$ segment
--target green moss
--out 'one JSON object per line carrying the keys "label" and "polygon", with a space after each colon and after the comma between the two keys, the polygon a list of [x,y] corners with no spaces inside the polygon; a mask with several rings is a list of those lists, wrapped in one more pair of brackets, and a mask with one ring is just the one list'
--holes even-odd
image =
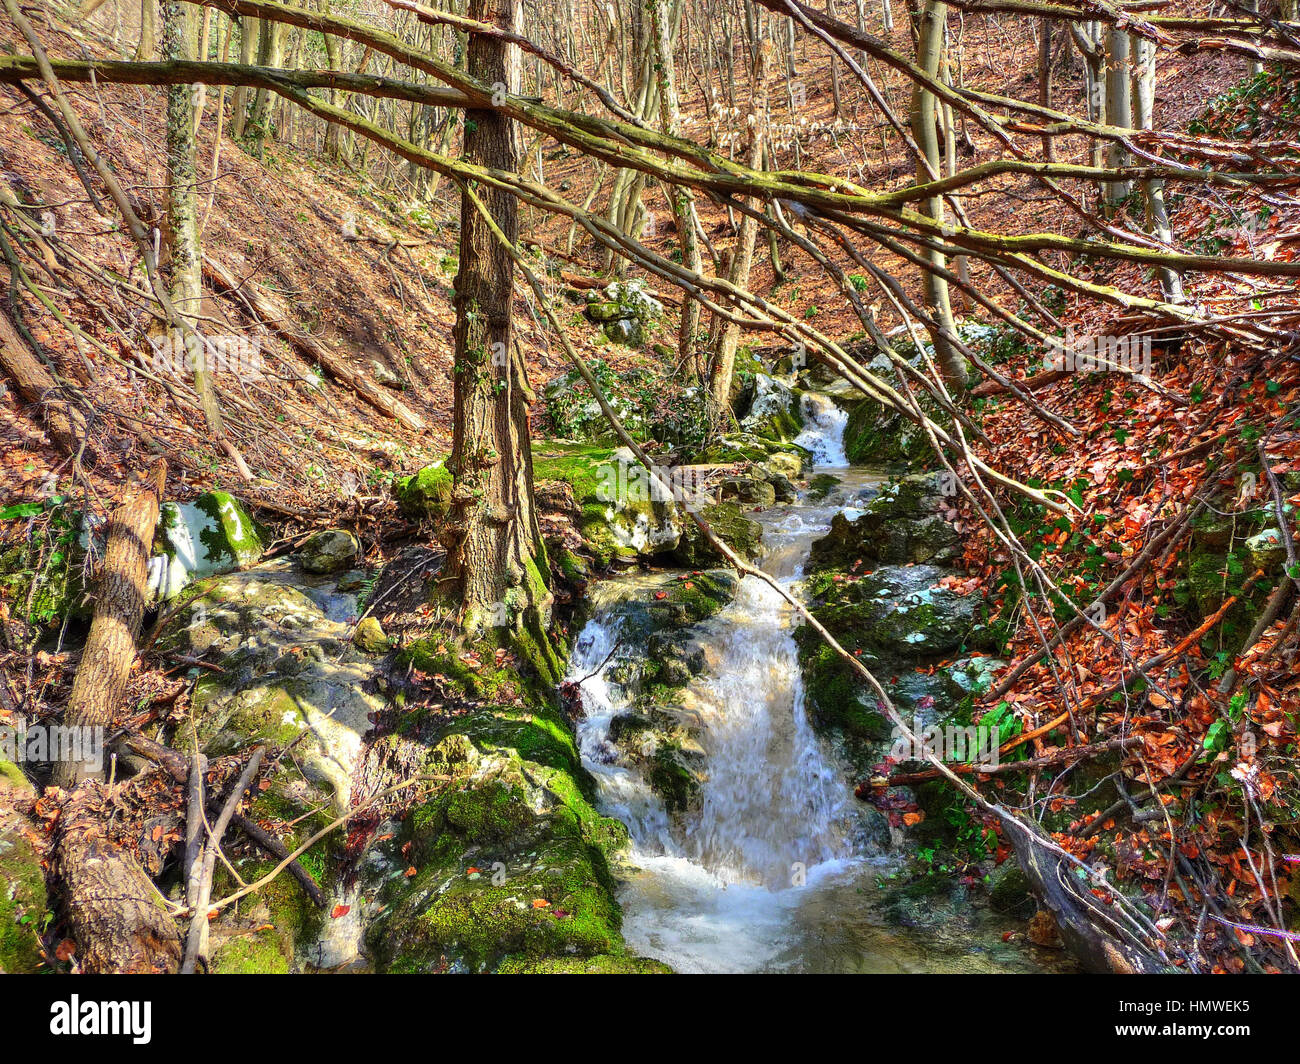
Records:
{"label": "green moss", "polygon": [[12,826],[6,825],[8,830],[0,832],[0,972],[11,974],[35,973],[42,969],[43,959],[37,936],[44,928],[49,916],[44,876],[38,855],[27,840]]}
{"label": "green moss", "polygon": [[658,746],[650,759],[648,781],[655,793],[659,795],[669,813],[681,814],[698,805],[701,786],[698,778],[683,761],[680,749],[670,742]]}
{"label": "green moss", "polygon": [[[746,517],[739,505],[730,501],[702,506],[700,515],[718,537],[744,559],[753,559],[761,547],[762,527],[758,522]],[[722,560],[693,522],[689,522],[683,529],[680,541],[671,556],[679,564],[692,568],[715,563]]]}
{"label": "green moss", "polygon": [[199,537],[205,552],[205,561],[212,566],[230,565],[235,568],[245,568],[256,563],[264,550],[265,531],[249,514],[239,501],[225,491],[206,492],[195,499],[193,506],[208,517],[214,527],[204,528]]}
{"label": "green moss", "polygon": [[281,939],[269,928],[232,940],[222,945],[214,954],[210,970],[215,974],[287,974],[290,969],[290,959],[285,953]]}
{"label": "green moss", "polygon": [[422,468],[414,475],[401,479],[396,483],[394,493],[401,511],[409,517],[436,520],[445,516],[450,505],[454,479],[445,465],[445,460],[439,460]]}

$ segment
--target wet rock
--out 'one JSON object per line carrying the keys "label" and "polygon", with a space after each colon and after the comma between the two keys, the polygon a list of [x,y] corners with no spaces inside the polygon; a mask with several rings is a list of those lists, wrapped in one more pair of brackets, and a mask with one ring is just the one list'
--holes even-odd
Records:
{"label": "wet rock", "polygon": [[792,440],[802,429],[802,419],[798,394],[786,381],[760,373],[754,376],[748,410],[740,420],[740,427],[746,433],[766,439],[782,441]]}
{"label": "wet rock", "polygon": [[317,574],[335,573],[350,568],[361,556],[361,544],[355,535],[343,529],[326,529],[313,534],[303,546],[300,552],[301,563],[307,572]]}
{"label": "wet rock", "polygon": [[1038,905],[1032,894],[1030,881],[1014,858],[1008,858],[988,876],[990,906],[994,911],[1026,919],[1034,915]]}
{"label": "wet rock", "polygon": [[835,568],[848,569],[860,561],[873,564],[948,563],[960,556],[960,536],[947,517],[945,500],[941,493],[942,478],[937,474],[917,474],[904,477],[883,489],[861,513],[849,510],[835,515],[827,535],[813,544],[809,560],[810,570]]}

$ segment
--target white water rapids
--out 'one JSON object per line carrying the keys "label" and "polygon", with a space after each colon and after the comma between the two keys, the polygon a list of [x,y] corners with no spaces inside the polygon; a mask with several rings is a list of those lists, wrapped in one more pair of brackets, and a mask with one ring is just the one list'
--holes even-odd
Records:
{"label": "white water rapids", "polygon": [[[683,972],[988,970],[987,962],[928,958],[926,946],[905,938],[869,912],[863,898],[890,861],[869,841],[845,773],[809,724],[792,625],[794,613],[770,587],[753,577],[741,581],[735,600],[703,625],[707,667],[684,692],[684,706],[699,716],[706,766],[699,811],[675,823],[637,769],[619,765],[609,726],[636,698],[614,678],[631,651],[622,644],[620,603],[649,598],[664,578],[641,575],[609,580],[595,588],[595,613],[576,641],[568,676],[581,682],[585,716],[577,730],[584,763],[597,780],[601,810],[627,824],[633,841],[627,869],[621,869],[625,940],[632,951],[662,960]],[[853,508],[884,476],[846,468],[842,438],[846,417],[827,397],[804,396],[805,430],[797,441],[815,455],[819,471],[834,470],[842,485],[826,501],[780,504],[753,515],[764,524],[763,567],[788,587],[797,584],[813,541],[825,534],[836,511]]]}

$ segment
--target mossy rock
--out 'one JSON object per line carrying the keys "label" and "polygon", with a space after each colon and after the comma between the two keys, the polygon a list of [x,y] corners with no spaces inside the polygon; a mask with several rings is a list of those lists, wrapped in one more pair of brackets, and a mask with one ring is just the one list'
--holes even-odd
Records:
{"label": "mossy rock", "polygon": [[960,536],[943,514],[942,478],[936,474],[912,474],[891,482],[860,512],[851,510],[835,514],[827,535],[814,542],[810,550],[808,571],[831,569],[849,570],[859,563],[894,565],[912,563],[944,564],[955,560],[960,554]]}
{"label": "mossy rock", "polygon": [[1037,902],[1032,893],[1030,880],[1013,857],[1006,860],[987,877],[990,905],[994,911],[1026,919],[1032,916],[1037,909]]}
{"label": "mossy rock", "polygon": [[312,782],[325,788],[341,810],[350,798],[352,768],[360,752],[362,736],[371,729],[371,716],[383,707],[383,700],[368,691],[374,664],[351,645],[349,623],[333,618],[356,610],[354,598],[338,596],[328,578],[306,577],[285,558],[263,568],[209,578],[187,589],[165,621],[157,641],[160,651],[207,658],[223,671],[203,671],[197,677],[191,701],[200,737],[210,754],[225,755],[263,742],[281,748],[295,741],[295,759]]}
{"label": "mossy rock", "polygon": [[355,535],[343,529],[325,529],[312,534],[303,545],[299,553],[301,563],[307,572],[317,574],[331,574],[350,569],[361,557],[361,543]]}
{"label": "mossy rock", "polygon": [[525,957],[508,957],[497,968],[498,974],[535,974],[554,975],[577,974],[612,975],[635,975],[672,974],[672,969],[662,962],[648,958],[622,955],[598,955],[587,957],[554,957],[539,959]]}
{"label": "mossy rock", "polygon": [[[700,515],[711,528],[717,537],[745,560],[751,560],[757,556],[762,544],[762,525],[747,517],[736,503],[722,502],[701,507]],[[683,528],[680,541],[671,553],[672,559],[683,566],[697,569],[724,560],[704,538],[697,526],[692,522]]]}
{"label": "mossy rock", "polygon": [[[278,974],[301,971],[316,964],[320,951],[315,947],[331,915],[315,904],[292,875],[285,873],[276,877],[236,910],[224,911],[213,924],[211,970],[214,974]],[[270,830],[291,850],[295,850],[330,822],[334,814],[317,789],[300,781],[293,783],[278,782],[255,798],[247,815]],[[336,832],[315,843],[298,861],[328,894],[336,878],[345,838]],[[252,882],[268,874],[277,863],[248,843],[226,853],[245,882]],[[219,864],[214,879],[214,895],[224,895],[238,887],[226,868]]]}
{"label": "mossy rock", "polygon": [[792,441],[802,431],[803,423],[798,394],[786,381],[761,373],[755,375],[745,393],[747,407],[740,421],[740,427],[745,432],[769,441]]}
{"label": "mossy rock", "polygon": [[929,565],[883,567],[859,579],[820,581],[821,602],[814,607],[814,614],[850,651],[863,650],[877,657],[897,661],[922,661],[947,655],[982,640],[977,624],[981,602],[976,596],[960,596],[939,583],[945,571]]}
{"label": "mossy rock", "polygon": [[419,520],[439,520],[445,516],[450,506],[453,486],[453,474],[446,468],[445,460],[439,460],[423,467],[416,473],[397,482],[394,494],[401,512],[408,517]]}
{"label": "mossy rock", "polygon": [[359,622],[353,635],[352,641],[355,646],[364,653],[373,654],[386,654],[392,644],[377,619],[373,617],[366,617]]}
{"label": "mossy rock", "polygon": [[150,567],[150,585],[162,599],[171,600],[190,584],[211,576],[246,569],[256,564],[264,551],[269,532],[252,518],[240,502],[227,492],[214,491],[202,494],[191,503],[164,503],[161,508]]}
{"label": "mossy rock", "polygon": [[621,955],[620,913],[607,860],[628,842],[623,826],[599,815],[589,802],[589,781],[580,766],[572,738],[559,714],[535,703],[527,709],[485,706],[429,735],[426,769],[456,776],[456,781],[408,816],[393,846],[395,864],[378,888],[387,907],[368,934],[380,968],[387,971],[490,970],[510,959],[513,965],[563,958]]}
{"label": "mossy rock", "polygon": [[[43,956],[37,935],[44,930],[50,914],[40,856],[28,838],[28,831],[36,831],[24,818],[0,808],[0,974],[30,974],[43,970]],[[14,765],[0,758],[0,801],[17,792],[31,793],[31,786]]]}
{"label": "mossy rock", "polygon": [[52,627],[71,617],[87,617],[90,613],[90,599],[82,565],[85,553],[77,548],[74,536],[68,535],[52,551],[42,552],[38,543],[25,539],[0,551],[0,600],[8,604],[11,616],[20,617],[36,627]]}

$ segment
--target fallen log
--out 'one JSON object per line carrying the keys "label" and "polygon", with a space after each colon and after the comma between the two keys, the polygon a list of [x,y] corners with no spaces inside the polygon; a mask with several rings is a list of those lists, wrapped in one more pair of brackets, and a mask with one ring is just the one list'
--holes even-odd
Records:
{"label": "fallen log", "polygon": [[41,407],[47,434],[62,449],[73,454],[77,452],[85,435],[86,425],[83,417],[73,404],[62,397],[63,389],[35,355],[6,312],[0,310],[0,368],[14,383],[19,394],[26,400]]}
{"label": "fallen log", "polygon": [[104,826],[111,822],[112,788],[88,780],[65,798],[60,807],[55,830],[55,876],[62,885],[66,920],[83,971],[90,974],[148,974],[177,972],[182,958],[179,930],[164,901],[134,856],[104,834]]}
{"label": "fallen log", "polygon": [[287,311],[257,283],[250,279],[240,282],[224,266],[205,255],[203,259],[203,272],[210,282],[233,298],[242,297],[255,312],[265,326],[308,359],[317,364],[333,378],[351,389],[361,398],[385,415],[416,431],[423,431],[426,422],[405,405],[368,379],[362,372],[349,365],[346,359],[313,337],[290,325]]}
{"label": "fallen log", "polygon": [[[110,516],[107,527],[107,544],[103,568],[97,583],[94,612],[88,638],[77,669],[65,716],[65,725],[77,728],[103,728],[111,724],[124,694],[147,601],[147,566],[159,513],[166,475],[166,461],[159,458],[118,508]],[[102,775],[103,748],[97,742],[89,743],[90,752],[80,762],[67,757],[56,761],[52,783],[70,791],[85,778]]]}

